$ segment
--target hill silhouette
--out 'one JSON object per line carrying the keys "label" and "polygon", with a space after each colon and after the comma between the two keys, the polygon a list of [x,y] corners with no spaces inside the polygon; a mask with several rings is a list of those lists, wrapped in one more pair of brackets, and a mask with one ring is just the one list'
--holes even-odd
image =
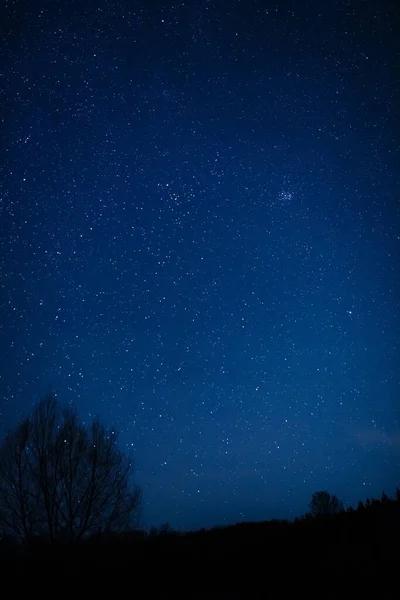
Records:
{"label": "hill silhouette", "polygon": [[292,521],[276,520],[261,522],[239,523],[235,525],[182,533],[166,525],[150,531],[133,530],[122,533],[94,535],[73,544],[61,542],[51,544],[37,536],[22,544],[4,535],[0,544],[1,564],[17,571],[30,586],[35,582],[56,578],[72,589],[83,590],[88,584],[92,592],[99,590],[117,592],[140,586],[140,597],[229,598],[267,598],[284,597],[290,593],[307,593],[308,597],[343,598],[395,598],[398,587],[396,580],[400,555],[400,489],[392,499],[383,493],[381,499],[370,499],[351,508],[325,516],[314,516],[309,513]]}

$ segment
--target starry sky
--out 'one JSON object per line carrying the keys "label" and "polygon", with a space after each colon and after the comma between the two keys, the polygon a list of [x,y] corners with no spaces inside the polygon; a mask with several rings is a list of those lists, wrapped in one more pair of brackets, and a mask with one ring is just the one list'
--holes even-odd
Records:
{"label": "starry sky", "polygon": [[400,482],[399,322],[400,280],[398,70],[399,49],[395,1],[250,0],[108,1],[5,0],[0,15],[0,183],[0,319],[0,432],[14,425],[51,388],[63,403],[73,402],[84,422],[95,415],[119,430],[121,447],[135,456],[137,482],[143,487],[143,526],[165,522],[182,529],[273,518],[292,518],[306,512],[313,491],[326,488],[349,504],[393,490]]}

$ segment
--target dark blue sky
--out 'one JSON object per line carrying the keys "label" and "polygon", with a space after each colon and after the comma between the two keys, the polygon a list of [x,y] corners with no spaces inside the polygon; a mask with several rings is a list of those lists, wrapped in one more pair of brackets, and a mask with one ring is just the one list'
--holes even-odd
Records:
{"label": "dark blue sky", "polygon": [[399,312],[400,278],[398,82],[395,2],[355,1],[190,1],[158,3],[151,1],[27,1],[5,2],[0,17],[1,161],[1,330],[1,432],[14,425],[51,386],[62,402],[74,402],[83,420],[95,414],[119,429],[121,445],[135,452],[138,481],[144,492],[143,525],[169,521],[174,527],[189,528],[256,519],[291,518],[305,512],[313,491],[326,488],[350,504],[385,490],[390,494],[400,482]]}

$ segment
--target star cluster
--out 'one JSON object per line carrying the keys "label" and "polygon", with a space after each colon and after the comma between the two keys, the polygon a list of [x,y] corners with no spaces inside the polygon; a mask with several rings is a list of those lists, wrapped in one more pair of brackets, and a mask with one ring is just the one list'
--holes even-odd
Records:
{"label": "star cluster", "polygon": [[1,25],[1,292],[1,430],[14,425],[51,386],[63,402],[74,402],[84,421],[96,414],[119,429],[122,447],[134,452],[138,482],[144,488],[144,524],[168,522],[181,529],[255,519],[291,518],[305,511],[312,492],[325,487],[349,503],[396,488],[400,471],[399,374],[399,276],[400,254],[396,60],[399,50],[394,25],[396,12],[391,3],[198,1],[172,2],[70,2],[6,2],[0,15]]}

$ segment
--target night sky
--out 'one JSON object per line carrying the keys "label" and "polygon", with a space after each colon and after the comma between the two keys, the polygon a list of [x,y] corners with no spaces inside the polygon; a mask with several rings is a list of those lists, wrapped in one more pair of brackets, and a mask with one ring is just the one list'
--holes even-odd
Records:
{"label": "night sky", "polygon": [[398,79],[399,50],[395,1],[330,1],[185,0],[181,1],[3,1],[0,16],[0,96],[1,108],[0,169],[1,335],[0,433],[15,425],[50,388],[63,403],[74,403],[84,422],[96,415],[119,430],[121,447],[135,455],[136,481],[143,487],[143,527],[167,522],[180,530],[255,519],[292,518],[306,512],[313,491],[325,488],[350,504],[385,491],[391,495],[400,481],[400,277]]}

